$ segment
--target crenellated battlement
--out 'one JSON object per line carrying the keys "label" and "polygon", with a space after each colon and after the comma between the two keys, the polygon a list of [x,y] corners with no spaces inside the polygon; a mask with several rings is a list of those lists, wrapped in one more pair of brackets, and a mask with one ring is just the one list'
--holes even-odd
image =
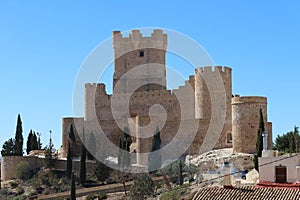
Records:
{"label": "crenellated battlement", "polygon": [[232,71],[232,68],[225,66],[208,66],[204,67],[200,67],[195,69],[195,75],[196,73],[203,74],[212,73],[216,73],[216,72],[228,75],[231,75]]}
{"label": "crenellated battlement", "polygon": [[91,93],[102,95],[107,95],[106,90],[106,85],[103,83],[86,83],[85,86],[85,91]]}
{"label": "crenellated battlement", "polygon": [[126,53],[134,51],[140,49],[157,49],[164,50],[164,52],[167,48],[167,34],[164,34],[162,30],[158,29],[154,29],[150,37],[144,37],[140,31],[141,30],[132,30],[128,37],[123,37],[122,33],[119,31],[113,31],[113,46],[115,50],[115,58],[120,56]]}

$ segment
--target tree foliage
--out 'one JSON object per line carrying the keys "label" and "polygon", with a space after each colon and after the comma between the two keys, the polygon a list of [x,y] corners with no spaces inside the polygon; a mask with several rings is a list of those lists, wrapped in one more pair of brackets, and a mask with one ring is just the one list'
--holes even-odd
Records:
{"label": "tree foliage", "polygon": [[96,167],[94,173],[98,181],[102,182],[102,183],[109,177],[110,173],[110,168],[108,166],[101,162],[97,160],[96,163]]}
{"label": "tree foliage", "polygon": [[41,135],[38,131],[37,133],[38,139],[37,138],[38,144],[38,150],[41,150],[42,148]]}
{"label": "tree foliage", "polygon": [[257,136],[256,147],[256,153],[254,157],[254,160],[255,168],[258,172],[259,170],[258,158],[262,156],[263,146],[263,134],[265,131],[263,115],[262,109],[260,109],[260,110],[259,127]]}
{"label": "tree foliage", "polygon": [[85,136],[83,132],[82,145],[81,152],[80,167],[80,182],[83,186],[86,180],[86,160],[87,152],[85,146]]}
{"label": "tree foliage", "polygon": [[89,160],[93,160],[95,159],[93,155],[94,154],[96,153],[96,142],[94,134],[91,132],[89,135],[87,154],[88,161]]}
{"label": "tree foliage", "polygon": [[33,131],[31,129],[28,135],[27,142],[27,147],[26,149],[27,155],[31,152],[29,151],[35,150],[39,150],[39,143],[36,133]]}
{"label": "tree foliage", "polygon": [[25,146],[27,146],[26,150],[27,154],[28,155],[32,149],[31,150],[31,145],[33,134],[32,130],[31,129],[28,135],[27,141],[27,145]]}
{"label": "tree foliage", "polygon": [[72,153],[70,142],[68,142],[68,146],[67,161],[67,169],[66,171],[68,178],[71,178],[72,170]]}
{"label": "tree foliage", "polygon": [[45,163],[47,168],[52,168],[54,164],[53,154],[55,151],[51,136],[51,131],[50,133],[50,137],[48,146],[45,147]]}
{"label": "tree foliage", "polygon": [[6,156],[11,156],[15,155],[15,142],[13,138],[10,138],[10,139],[4,142],[1,152],[1,154],[3,157]]}
{"label": "tree foliage", "polygon": [[130,190],[130,194],[132,199],[138,200],[142,200],[148,195],[153,195],[154,193],[155,188],[155,184],[149,174],[139,174],[134,178],[134,182]]}
{"label": "tree foliage", "polygon": [[126,126],[123,131],[123,138],[120,139],[119,144],[118,164],[118,165],[123,168],[129,167],[131,162],[130,157],[130,147],[132,143],[132,141],[131,137],[129,133],[129,130]]}
{"label": "tree foliage", "polygon": [[19,113],[17,120],[16,132],[15,137],[15,155],[18,156],[23,156],[23,134],[22,123],[21,118]]}
{"label": "tree foliage", "polygon": [[282,153],[299,153],[300,143],[300,137],[298,129],[297,125],[296,127],[295,125],[294,130],[282,135],[279,135],[276,137],[274,149],[279,151]]}
{"label": "tree foliage", "polygon": [[70,199],[72,200],[76,200],[76,191],[75,180],[74,173],[72,173],[71,176],[71,190]]}
{"label": "tree foliage", "polygon": [[34,132],[32,137],[31,144],[31,150],[38,150],[39,147],[38,140],[36,133]]}
{"label": "tree foliage", "polygon": [[158,126],[152,140],[152,145],[150,154],[148,156],[148,171],[151,172],[155,171],[160,168],[161,168],[162,161],[161,160],[161,151],[160,153],[161,145],[161,141],[160,132],[158,128]]}
{"label": "tree foliage", "polygon": [[15,173],[15,178],[21,179],[23,180],[27,180],[31,178],[33,174],[32,173],[29,163],[25,161],[23,161],[19,162],[16,166]]}

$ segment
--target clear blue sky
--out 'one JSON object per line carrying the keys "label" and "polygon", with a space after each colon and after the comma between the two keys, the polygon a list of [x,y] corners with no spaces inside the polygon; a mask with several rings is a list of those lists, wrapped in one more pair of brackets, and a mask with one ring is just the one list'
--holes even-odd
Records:
{"label": "clear blue sky", "polygon": [[61,118],[67,116],[72,116],[72,95],[75,78],[81,64],[90,51],[99,43],[111,36],[112,30],[119,30],[123,31],[140,27],[158,27],[174,29],[193,38],[204,47],[218,65],[226,65],[233,68],[233,93],[244,95],[260,95],[267,96],[269,101],[269,120],[274,123],[274,135],[281,134],[293,129],[293,125],[300,125],[299,115],[300,111],[299,103],[300,45],[300,3],[296,1],[164,1],[110,1],[103,3],[99,1],[52,1],[0,1],[0,65],[1,69],[0,78],[0,139],[1,147],[5,140],[14,137],[16,125],[17,114],[21,113],[25,139],[31,129],[42,133],[43,145],[48,142],[50,128],[53,132],[55,147],[59,147],[61,143]]}

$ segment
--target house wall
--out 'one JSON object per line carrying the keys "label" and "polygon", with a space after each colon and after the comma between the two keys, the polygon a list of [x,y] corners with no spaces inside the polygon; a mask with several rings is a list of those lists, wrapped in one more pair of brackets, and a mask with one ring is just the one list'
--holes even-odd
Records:
{"label": "house wall", "polygon": [[274,182],[276,181],[275,168],[277,166],[281,166],[279,165],[286,166],[287,168],[287,180],[289,183],[293,183],[297,181],[297,172],[296,167],[300,165],[300,155],[296,156],[290,156],[292,157],[287,156],[273,157],[259,158],[259,168],[259,172],[260,176],[259,178],[260,182]]}

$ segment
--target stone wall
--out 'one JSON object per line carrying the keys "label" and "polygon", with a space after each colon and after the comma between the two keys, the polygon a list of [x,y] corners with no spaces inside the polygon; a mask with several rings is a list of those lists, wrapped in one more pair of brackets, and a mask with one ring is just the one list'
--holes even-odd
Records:
{"label": "stone wall", "polygon": [[[139,30],[133,30],[131,34],[126,38],[118,31],[113,31],[114,64],[113,87],[113,93],[128,93],[131,89],[139,91],[159,90],[166,89],[166,75],[165,62],[167,43],[167,35],[162,32],[162,30],[154,30],[150,37],[143,37]],[[135,68],[135,73],[130,76],[123,76],[132,69]],[[142,84],[142,87],[133,89],[136,84]],[[120,87],[115,87],[117,83]],[[151,83],[153,80],[156,84]]]}
{"label": "stone wall", "polygon": [[[15,178],[15,171],[18,164],[18,163],[22,162],[26,162],[30,165],[30,169],[39,169],[45,166],[45,163],[44,158],[42,158],[26,156],[20,157],[22,156],[5,156],[7,157],[2,157],[1,168],[1,181],[5,181],[10,180]],[[58,170],[66,170],[67,161],[65,159],[63,160],[59,159],[61,160],[55,160],[53,169],[54,168]],[[87,173],[90,173],[94,171],[95,167],[95,163],[92,161],[87,161],[86,164]],[[80,161],[73,161],[73,170],[77,173],[79,173],[80,169]]]}
{"label": "stone wall", "polygon": [[256,143],[257,133],[259,128],[260,110],[261,108],[263,112],[263,116],[265,124],[265,128],[267,132],[272,135],[272,130],[268,131],[268,128],[272,126],[267,124],[267,97],[241,97],[237,96],[232,99],[232,127],[233,145],[234,153],[255,153],[256,149]]}
{"label": "stone wall", "polygon": [[[188,150],[191,154],[197,154],[206,149],[200,148],[205,138],[211,141],[211,145],[206,147],[219,149],[234,147],[236,152],[253,153],[254,146],[258,125],[258,117],[257,110],[263,107],[266,129],[269,134],[269,148],[272,148],[272,124],[267,122],[267,99],[262,97],[238,97],[232,98],[232,69],[228,67],[201,67],[196,69],[194,75],[190,76],[183,86],[173,90],[166,90],[165,60],[167,44],[167,35],[160,30],[154,30],[150,37],[144,37],[138,30],[134,30],[128,37],[123,37],[120,31],[113,31],[113,43],[115,60],[114,82],[114,90],[112,95],[107,94],[103,83],[97,84],[85,84],[85,114],[84,119],[69,118],[63,119],[63,148],[66,153],[67,135],[71,123],[76,123],[76,134],[81,136],[84,132],[88,139],[90,133],[105,135],[117,147],[124,127],[129,126],[128,119],[139,119],[140,126],[145,126],[153,120],[160,129],[163,145],[167,145],[175,136],[179,125],[183,121],[193,122],[199,125],[194,141]],[[152,77],[147,76],[152,73],[157,76],[159,85],[147,84],[133,92],[129,92],[131,87]],[[125,76],[131,69],[147,63],[147,68],[142,69],[141,75],[136,77]],[[140,140],[141,146],[138,152],[149,152],[152,137]],[[115,90],[117,82],[120,82],[120,91]],[[81,143],[79,139],[75,148],[79,149]],[[151,133],[157,127],[152,127]],[[191,137],[188,133],[184,137]],[[112,151],[113,156],[118,153]],[[102,142],[97,139],[97,144]],[[153,119],[149,119],[150,113]],[[165,115],[165,119],[159,118]]]}

